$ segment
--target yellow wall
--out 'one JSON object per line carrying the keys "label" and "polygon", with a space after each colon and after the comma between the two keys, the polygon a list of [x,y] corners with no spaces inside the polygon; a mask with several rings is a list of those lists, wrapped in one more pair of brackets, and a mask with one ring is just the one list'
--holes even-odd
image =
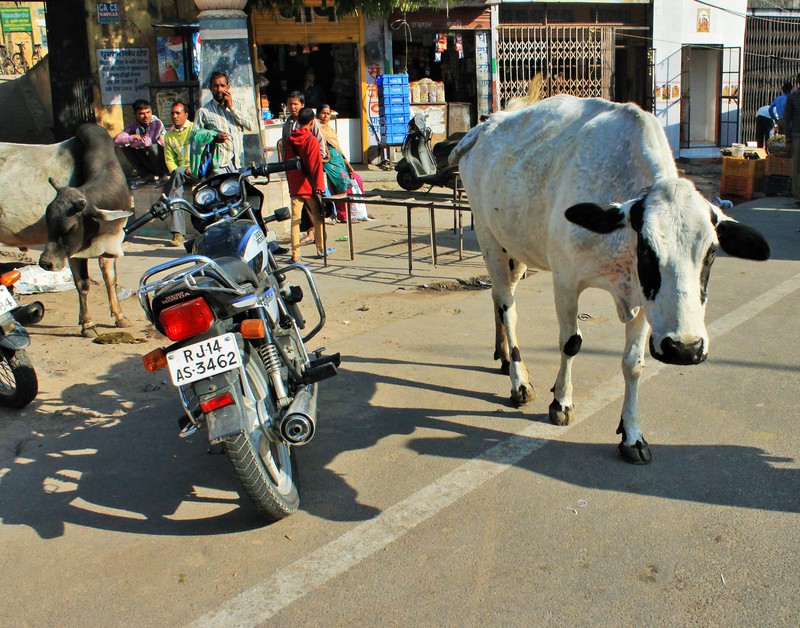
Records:
{"label": "yellow wall", "polygon": [[[127,0],[120,4],[121,14],[119,24],[99,24],[97,16],[97,0],[84,0],[87,14],[87,35],[92,75],[96,77],[98,73],[96,49],[113,48],[149,48],[151,81],[156,82],[158,77],[158,62],[155,43],[155,37],[172,33],[166,29],[152,29],[152,23],[171,18],[197,19],[198,10],[193,0]],[[103,106],[99,86],[94,85],[95,112],[98,123],[104,126],[112,135],[116,135],[132,117],[130,105],[118,106]]]}

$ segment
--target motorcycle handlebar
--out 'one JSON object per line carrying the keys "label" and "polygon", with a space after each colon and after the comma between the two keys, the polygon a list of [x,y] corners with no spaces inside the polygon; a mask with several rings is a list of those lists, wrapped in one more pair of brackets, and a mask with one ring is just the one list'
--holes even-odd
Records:
{"label": "motorcycle handlebar", "polygon": [[280,162],[259,164],[253,168],[253,174],[260,176],[269,177],[270,174],[292,170],[299,169],[302,167],[300,157],[296,157],[292,159]]}
{"label": "motorcycle handlebar", "polygon": [[142,215],[126,225],[123,229],[126,235],[132,233],[151,221],[155,217],[150,213],[150,209]]}

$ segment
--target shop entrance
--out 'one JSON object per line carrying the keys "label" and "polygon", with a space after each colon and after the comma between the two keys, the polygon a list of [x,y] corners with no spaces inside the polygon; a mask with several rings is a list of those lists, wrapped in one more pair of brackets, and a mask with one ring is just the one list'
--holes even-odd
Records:
{"label": "shop entrance", "polygon": [[[338,114],[339,118],[360,118],[360,100],[357,79],[359,75],[358,48],[356,44],[315,44],[311,45],[260,45],[257,51],[266,69],[261,75],[269,82],[258,87],[261,95],[268,98],[270,111],[275,119],[280,116],[288,94],[295,90],[304,92],[307,105],[316,108],[323,104],[329,104]],[[313,72],[313,86],[309,81]]]}
{"label": "shop entrance", "polygon": [[402,31],[394,31],[392,43],[394,73],[408,73],[410,82],[414,82],[427,78],[444,84],[445,100],[449,103],[469,103],[469,126],[474,126],[477,121],[476,39],[474,30],[447,30],[423,29],[415,26],[413,33],[413,41],[406,41]]}

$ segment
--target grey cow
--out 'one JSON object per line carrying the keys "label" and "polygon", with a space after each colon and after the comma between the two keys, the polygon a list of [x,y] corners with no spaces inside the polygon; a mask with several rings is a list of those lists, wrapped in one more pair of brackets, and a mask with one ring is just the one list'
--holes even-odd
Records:
{"label": "grey cow", "polygon": [[123,227],[129,215],[130,198],[124,175],[115,155],[112,140],[107,131],[98,125],[87,123],[79,127],[74,137],[61,143],[49,145],[0,144],[0,243],[23,248],[41,245],[46,247],[40,259],[40,266],[46,270],[59,270],[69,263],[79,295],[79,321],[84,337],[96,336],[95,326],[88,311],[88,258],[97,257],[106,287],[111,312],[118,327],[127,327],[131,324],[122,311],[116,292],[116,258],[122,256]]}

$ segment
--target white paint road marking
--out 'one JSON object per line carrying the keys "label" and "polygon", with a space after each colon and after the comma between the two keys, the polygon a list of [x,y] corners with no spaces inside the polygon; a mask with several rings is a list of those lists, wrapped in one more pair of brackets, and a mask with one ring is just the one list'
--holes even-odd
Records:
{"label": "white paint road marking", "polygon": [[[418,526],[442,510],[470,493],[549,442],[561,438],[574,426],[587,419],[621,396],[623,389],[622,374],[611,378],[593,390],[591,400],[582,402],[580,415],[571,426],[561,427],[539,423],[532,424],[386,510],[374,519],[367,521],[251,588],[234,597],[220,607],[193,622],[193,626],[251,626],[261,624],[308,593],[348,570]],[[719,337],[751,319],[786,296],[800,289],[800,273],[707,326],[709,336]],[[650,360],[641,378],[648,379],[659,373],[665,365]]]}

